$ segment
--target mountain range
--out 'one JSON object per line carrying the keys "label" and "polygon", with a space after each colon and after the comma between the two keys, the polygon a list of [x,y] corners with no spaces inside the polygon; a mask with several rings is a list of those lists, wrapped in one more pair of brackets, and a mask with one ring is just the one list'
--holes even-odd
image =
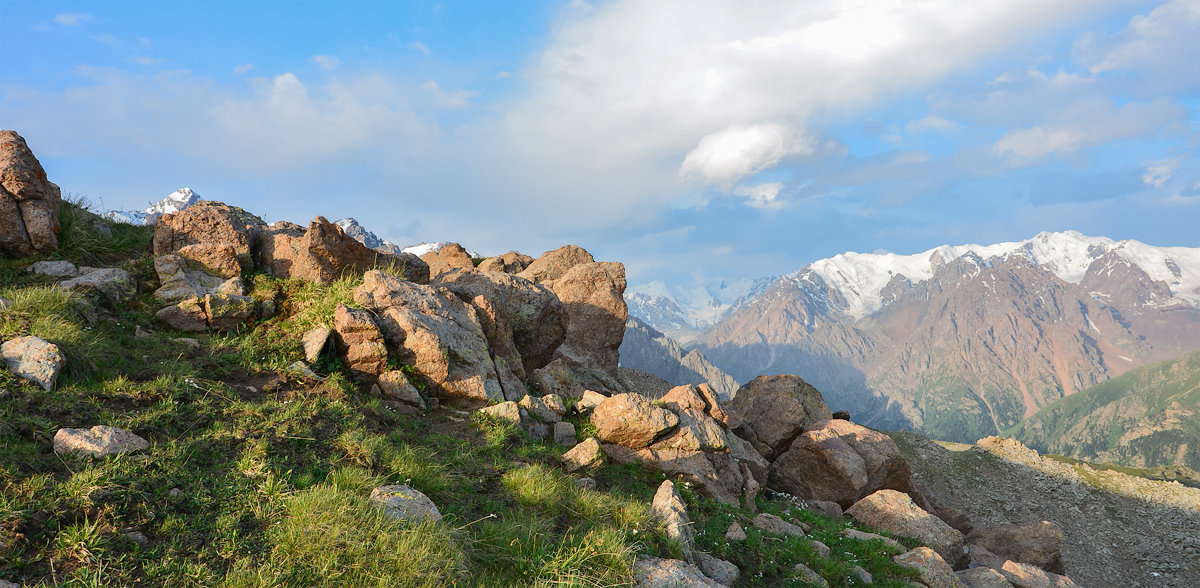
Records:
{"label": "mountain range", "polygon": [[176,213],[200,201],[201,196],[188,187],[184,187],[170,194],[141,211],[108,211],[102,215],[106,220],[141,226],[154,224],[162,214]]}
{"label": "mountain range", "polygon": [[[857,420],[885,429],[916,429],[945,440],[970,441],[1006,430],[1050,403],[1142,366],[1200,349],[1200,249],[1150,246],[1136,241],[1120,241],[1068,232],[1040,234],[1024,241],[984,245],[941,246],[911,256],[886,253],[846,253],[812,263],[792,273],[756,285],[714,315],[693,312],[694,306],[666,295],[630,303],[631,313],[665,332],[682,324],[694,326],[692,346],[741,383],[759,374],[796,373],[819,388],[834,408],[854,409]],[[711,320],[706,329],[694,327]]]}

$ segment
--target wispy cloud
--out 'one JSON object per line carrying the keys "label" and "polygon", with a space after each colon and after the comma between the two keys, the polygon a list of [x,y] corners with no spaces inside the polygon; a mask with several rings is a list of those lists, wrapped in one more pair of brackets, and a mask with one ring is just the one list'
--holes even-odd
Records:
{"label": "wispy cloud", "polygon": [[1154,188],[1160,188],[1173,177],[1175,172],[1186,156],[1180,155],[1181,156],[1171,157],[1151,162],[1147,166],[1144,174],[1142,178],[1143,183]]}
{"label": "wispy cloud", "polygon": [[53,18],[53,22],[62,26],[69,27],[77,27],[82,26],[85,22],[89,22],[94,19],[89,13],[58,13]]}
{"label": "wispy cloud", "polygon": [[961,129],[962,125],[959,123],[934,114],[930,114],[920,119],[908,122],[905,126],[906,130],[910,133],[937,132],[953,132]]}
{"label": "wispy cloud", "polygon": [[423,42],[419,41],[413,41],[408,44],[408,48],[415,51],[427,56],[431,54],[430,48],[426,46]]}
{"label": "wispy cloud", "polygon": [[1096,146],[1106,142],[1152,135],[1163,129],[1181,132],[1186,131],[1187,108],[1170,98],[1158,98],[1148,103],[1129,103],[1119,106],[1109,99],[1096,97],[1086,100],[1081,100],[1064,111],[1051,115],[1052,120],[1043,125],[1009,131],[994,144],[994,153],[1014,156],[1017,162],[1025,163],[1055,153],[1072,153],[1083,148]]}
{"label": "wispy cloud", "polygon": [[165,62],[166,58],[158,58],[146,56],[134,56],[127,60],[131,63],[142,66],[151,66],[161,64]]}
{"label": "wispy cloud", "polygon": [[340,64],[340,59],[334,56],[322,55],[317,55],[312,58],[313,62],[314,62],[323,69],[330,70],[337,68]]}
{"label": "wispy cloud", "polygon": [[104,34],[100,35],[96,35],[91,37],[94,41],[113,46],[120,46],[121,44],[120,40],[112,34]]}
{"label": "wispy cloud", "polygon": [[255,69],[256,66],[252,63],[245,63],[237,65],[233,69],[233,74],[237,76],[241,76]]}
{"label": "wispy cloud", "polygon": [[471,106],[470,99],[476,95],[476,92],[460,90],[455,90],[449,91],[441,88],[435,80],[431,79],[420,85],[421,90],[432,96],[435,105],[440,108],[455,109]]}

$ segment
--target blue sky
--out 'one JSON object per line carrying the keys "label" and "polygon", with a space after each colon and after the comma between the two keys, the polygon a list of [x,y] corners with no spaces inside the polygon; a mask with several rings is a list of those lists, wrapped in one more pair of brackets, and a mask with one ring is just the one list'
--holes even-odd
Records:
{"label": "blue sky", "polygon": [[946,1],[614,2],[71,2],[0,0],[0,126],[21,132],[61,188],[108,209],[142,208],[183,185],[274,220],[353,217],[399,245],[449,239],[486,254],[515,249],[535,255],[570,241],[626,265],[631,285],[657,279],[680,285],[779,274],[846,250],[915,253],[943,243],[998,242],[1066,229],[1159,245],[1200,245],[1200,0],[1145,2]]}

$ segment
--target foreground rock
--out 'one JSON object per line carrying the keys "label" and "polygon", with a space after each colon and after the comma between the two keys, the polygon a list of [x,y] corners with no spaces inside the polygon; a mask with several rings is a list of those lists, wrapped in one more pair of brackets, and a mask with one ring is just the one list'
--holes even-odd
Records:
{"label": "foreground rock", "polygon": [[16,257],[23,257],[49,253],[57,250],[60,227],[57,215],[61,198],[59,186],[49,181],[44,170],[22,137],[13,131],[3,129],[0,133],[0,254]]}
{"label": "foreground rock", "polygon": [[87,429],[77,429],[67,428],[59,429],[55,435],[53,442],[55,453],[60,454],[70,453],[100,457],[147,449],[149,445],[145,439],[129,431],[108,426],[98,425]]}
{"label": "foreground rock", "polygon": [[355,290],[354,297],[358,304],[373,312],[387,342],[400,351],[399,361],[411,365],[436,384],[442,393],[481,399],[504,400],[504,396],[483,329],[474,308],[446,289],[416,284],[376,270],[365,273],[363,285]]}
{"label": "foreground rock", "polygon": [[384,342],[384,337],[372,314],[364,310],[351,308],[339,302],[334,314],[334,330],[337,334],[351,375],[359,381],[374,382],[377,377],[385,371],[388,357],[388,351]]}
{"label": "foreground rock", "polygon": [[666,536],[670,539],[676,541],[685,554],[691,559],[691,553],[694,548],[694,534],[691,521],[684,503],[673,482],[669,480],[664,480],[658,489],[651,503],[651,511],[654,517],[664,525]]}
{"label": "foreground rock", "polygon": [[26,336],[12,339],[0,345],[0,354],[6,362],[8,371],[41,387],[45,390],[51,390],[66,359],[59,346],[34,336]]}
{"label": "foreground rock", "polygon": [[865,525],[888,531],[895,534],[913,538],[932,548],[947,562],[956,567],[965,561],[964,542],[963,535],[940,519],[917,506],[908,495],[894,490],[880,490],[859,501],[846,511],[846,515]]}
{"label": "foreground rock", "polygon": [[470,253],[458,243],[448,243],[435,250],[424,254],[420,257],[429,267],[429,275],[431,279],[455,269],[471,269],[475,267]]}
{"label": "foreground rock", "polygon": [[155,316],[172,327],[183,331],[202,332],[211,329],[219,331],[233,331],[255,316],[256,308],[252,298],[235,294],[208,294],[202,298],[189,298],[159,310]]}
{"label": "foreground rock", "polygon": [[807,425],[807,430],[797,437],[788,449],[771,464],[769,487],[806,499],[832,501],[845,508],[862,498],[880,489],[893,489],[919,496],[911,484],[911,472],[907,463],[900,455],[895,443],[888,436],[844,420],[827,420]]}
{"label": "foreground rock", "polygon": [[163,302],[176,303],[189,298],[202,298],[210,294],[227,294],[242,295],[243,285],[240,277],[235,276],[226,278],[208,273],[197,267],[184,256],[177,254],[167,254],[155,258],[154,266],[161,285],[154,293],[155,298]]}
{"label": "foreground rock", "polygon": [[521,254],[515,251],[510,251],[502,255],[485,259],[477,266],[479,270],[516,274],[522,272],[533,262],[533,258],[527,255]]}
{"label": "foreground rock", "polygon": [[201,201],[177,213],[162,215],[156,224],[153,245],[154,255],[159,256],[175,253],[209,269],[209,273],[214,273],[229,277],[234,268],[230,264],[230,254],[236,262],[238,272],[253,269],[252,248],[257,236],[265,227],[265,223],[243,210],[217,202]]}
{"label": "foreground rock", "polygon": [[258,260],[260,267],[279,277],[288,277],[323,283],[327,283],[344,276],[360,274],[375,267],[383,267],[394,273],[415,281],[429,281],[428,266],[410,254],[390,255],[367,247],[346,233],[341,227],[318,215],[305,229],[290,223],[277,223],[262,231]]}
{"label": "foreground rock", "polygon": [[415,523],[426,521],[439,521],[443,518],[435,504],[424,494],[406,485],[388,485],[375,488],[371,494],[369,500],[372,505],[382,509],[385,515],[391,518],[406,522]]}
{"label": "foreground rock", "polygon": [[630,393],[613,396],[600,403],[594,410],[591,419],[598,430],[598,435],[601,440],[635,449],[646,447],[679,424],[679,417],[668,410],[655,406],[642,396]]}
{"label": "foreground rock", "polygon": [[634,587],[639,588],[722,588],[722,585],[704,575],[700,568],[685,561],[647,557],[637,559],[634,563],[633,569],[634,575]]}
{"label": "foreground rock", "polygon": [[903,566],[918,570],[922,583],[931,588],[956,588],[965,586],[961,580],[957,577],[949,564],[935,551],[927,547],[918,547],[918,548],[896,556],[893,558],[895,562]]}
{"label": "foreground rock", "polygon": [[767,459],[771,460],[787,449],[790,443],[806,429],[818,422],[831,419],[831,414],[819,391],[799,377],[790,375],[760,376],[740,388],[732,401],[724,407],[729,416],[729,428],[741,437],[747,440]]}

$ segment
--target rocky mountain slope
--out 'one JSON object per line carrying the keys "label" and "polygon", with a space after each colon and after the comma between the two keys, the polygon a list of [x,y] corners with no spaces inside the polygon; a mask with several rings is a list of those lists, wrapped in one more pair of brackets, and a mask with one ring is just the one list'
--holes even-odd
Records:
{"label": "rocky mountain slope", "polygon": [[1050,404],[1012,429],[1009,433],[1034,449],[1088,460],[1113,462],[1138,467],[1181,465],[1200,470],[1200,350],[1182,357],[1142,367]]}
{"label": "rocky mountain slope", "polygon": [[652,374],[674,384],[694,384],[707,383],[715,390],[722,401],[729,401],[738,388],[737,381],[709,362],[699,350],[683,351],[676,342],[662,333],[650,327],[640,319],[631,316],[627,322],[623,341],[620,348],[621,366],[635,369]]}
{"label": "rocky mountain slope", "polygon": [[402,248],[392,243],[381,238],[361,225],[355,218],[344,218],[333,223],[342,228],[345,233],[362,243],[367,247],[373,249],[386,253],[395,254],[402,252]]}
{"label": "rocky mountain slope", "polygon": [[1152,247],[1135,241],[1119,242],[1067,232],[1041,234],[1027,241],[984,246],[944,246],[911,256],[847,253],[811,264],[774,282],[727,313],[707,331],[697,346],[715,364],[740,381],[759,373],[800,373],[822,389],[834,407],[853,408],[864,421],[885,428],[915,428],[937,438],[968,441],[1004,430],[1048,404],[1140,366],[1200,348],[1200,249]]}

